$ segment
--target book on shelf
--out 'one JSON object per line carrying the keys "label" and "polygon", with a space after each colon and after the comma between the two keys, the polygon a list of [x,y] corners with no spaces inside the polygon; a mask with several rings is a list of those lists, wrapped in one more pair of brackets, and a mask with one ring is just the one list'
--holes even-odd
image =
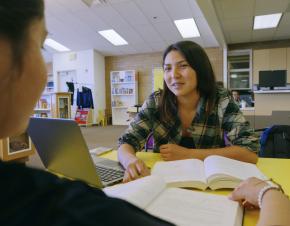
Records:
{"label": "book on shelf", "polygon": [[256,177],[266,181],[267,178],[257,167],[255,164],[247,163],[216,155],[208,156],[204,161],[197,159],[191,159],[181,160],[162,162],[157,162],[152,169],[151,172],[152,175],[156,175],[163,178],[166,183],[168,187],[190,187],[205,190],[207,187],[213,190],[223,188],[234,188],[242,181],[248,178],[252,177]]}
{"label": "book on shelf", "polygon": [[104,192],[109,196],[123,199],[133,204],[155,216],[173,223],[177,225],[214,226],[242,226],[243,210],[239,203],[229,200],[227,196],[211,194],[198,191],[194,191],[178,188],[167,188],[165,183],[160,177],[151,175],[137,180],[126,183],[104,188]]}

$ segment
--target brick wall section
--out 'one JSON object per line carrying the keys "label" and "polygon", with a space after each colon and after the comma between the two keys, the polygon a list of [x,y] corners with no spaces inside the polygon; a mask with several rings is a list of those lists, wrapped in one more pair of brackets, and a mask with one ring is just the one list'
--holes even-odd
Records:
{"label": "brick wall section", "polygon": [[[111,111],[111,100],[110,75],[110,71],[127,70],[133,69],[137,71],[139,76],[138,86],[139,98],[139,103],[142,104],[144,100],[149,96],[152,91],[152,69],[155,67],[160,67],[162,63],[162,55],[161,51],[156,53],[139,54],[120,56],[113,56],[105,57],[105,70],[106,96],[106,107],[110,113]],[[222,49],[218,48],[207,48],[206,51],[210,59],[216,75],[217,80],[222,81],[223,79],[223,53]]]}

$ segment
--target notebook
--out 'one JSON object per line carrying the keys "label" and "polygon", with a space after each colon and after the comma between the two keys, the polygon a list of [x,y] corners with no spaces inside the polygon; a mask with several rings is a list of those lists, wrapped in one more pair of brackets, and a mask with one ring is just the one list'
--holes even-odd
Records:
{"label": "notebook", "polygon": [[83,180],[87,183],[100,188],[116,183],[122,180],[124,173],[122,166],[118,162],[96,156],[97,155],[91,155],[78,125],[74,120],[66,119],[38,118],[31,118],[27,131],[33,142],[39,155],[41,160],[46,168],[50,171],[63,175],[70,178]]}

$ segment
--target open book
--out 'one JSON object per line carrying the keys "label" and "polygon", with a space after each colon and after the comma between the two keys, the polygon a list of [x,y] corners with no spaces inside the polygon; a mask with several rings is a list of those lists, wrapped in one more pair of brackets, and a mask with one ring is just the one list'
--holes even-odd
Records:
{"label": "open book", "polygon": [[163,178],[166,183],[168,187],[191,187],[200,189],[204,190],[208,187],[214,190],[222,188],[234,188],[242,181],[250,177],[256,177],[263,180],[267,180],[267,176],[263,175],[256,165],[235,160],[224,157],[214,155],[208,157],[203,161],[196,159],[179,160],[175,161],[161,162],[157,162],[154,166],[151,172],[152,175],[156,175]]}
{"label": "open book", "polygon": [[166,188],[166,183],[160,178],[152,175],[124,184],[122,184],[104,188],[104,192],[109,196],[123,199],[135,205],[153,215],[178,225],[184,226],[188,225],[203,226],[242,226],[243,211],[237,202],[231,201],[225,196],[221,195],[217,195],[177,188]]}

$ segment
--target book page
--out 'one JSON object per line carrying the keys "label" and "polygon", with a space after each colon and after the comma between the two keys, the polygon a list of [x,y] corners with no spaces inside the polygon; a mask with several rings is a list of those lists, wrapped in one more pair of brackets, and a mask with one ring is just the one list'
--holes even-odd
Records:
{"label": "book page", "polygon": [[205,169],[205,173],[207,178],[213,178],[218,175],[225,179],[227,175],[229,176],[237,179],[237,181],[241,181],[246,179],[250,177],[256,177],[264,180],[268,178],[259,170],[255,164],[247,163],[236,160],[235,160],[220,156],[213,156],[215,155],[207,157],[204,161]]}
{"label": "book page", "polygon": [[143,209],[153,200],[165,189],[166,185],[164,181],[162,179],[155,176],[148,176],[126,183],[104,188],[103,190],[108,196],[123,199]]}
{"label": "book page", "polygon": [[110,147],[96,147],[98,148],[91,149],[89,150],[90,154],[95,155],[101,155],[107,152],[112,151],[112,148]]}
{"label": "book page", "polygon": [[157,199],[149,205],[146,209],[151,214],[180,226],[186,226],[190,225],[199,226],[241,226],[243,213],[242,209],[237,202],[232,201],[227,198],[227,196],[210,194],[201,192],[182,189],[178,188],[166,188],[163,193],[159,195]]}
{"label": "book page", "polygon": [[196,159],[188,159],[186,160],[169,161],[165,162],[157,162],[154,166],[151,172],[153,174],[151,175],[156,175],[162,177],[166,183],[170,186],[170,184],[174,184],[178,187],[179,183],[183,184],[187,184],[183,182],[200,182],[204,184],[206,184],[206,180],[203,161]]}

